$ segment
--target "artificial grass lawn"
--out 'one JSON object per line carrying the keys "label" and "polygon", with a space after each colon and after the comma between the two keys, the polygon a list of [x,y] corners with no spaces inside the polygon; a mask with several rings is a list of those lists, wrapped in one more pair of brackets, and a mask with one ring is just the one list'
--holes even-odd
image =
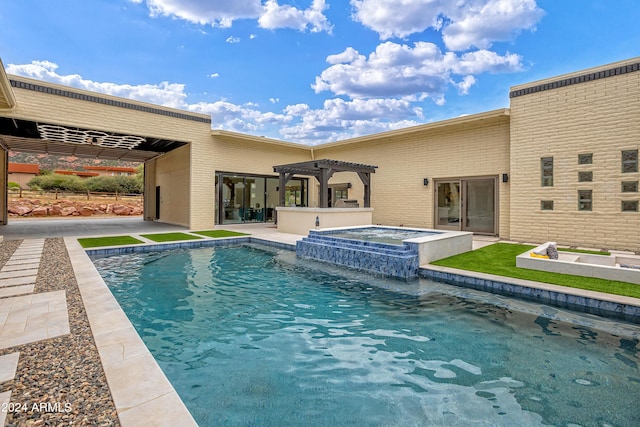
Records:
{"label": "artificial grass lawn", "polygon": [[170,232],[172,233],[149,234],[141,234],[141,236],[151,240],[155,242],[166,242],[186,240],[193,240],[202,239],[202,237],[196,236],[189,234],[178,232]]}
{"label": "artificial grass lawn", "polygon": [[232,237],[239,236],[245,236],[249,234],[225,230],[207,230],[205,231],[194,231],[191,233],[213,238]]}
{"label": "artificial grass lawn", "polygon": [[78,241],[83,248],[89,248],[105,246],[116,246],[125,245],[140,244],[144,242],[131,236],[111,236],[107,237],[87,238],[79,238]]}
{"label": "artificial grass lawn", "polygon": [[504,243],[496,243],[482,248],[433,262],[434,265],[442,266],[515,278],[547,283],[569,287],[640,298],[640,285],[624,282],[540,271],[526,269],[516,267],[516,256],[535,247],[535,246]]}

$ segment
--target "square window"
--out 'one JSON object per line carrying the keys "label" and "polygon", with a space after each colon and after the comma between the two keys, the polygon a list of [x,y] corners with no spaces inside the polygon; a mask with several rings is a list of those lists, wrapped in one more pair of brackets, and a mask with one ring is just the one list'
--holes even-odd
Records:
{"label": "square window", "polygon": [[541,159],[541,185],[544,187],[553,186],[553,157],[545,157]]}
{"label": "square window", "polygon": [[638,192],[638,181],[627,181],[621,183],[621,191],[626,193],[627,192]]}
{"label": "square window", "polygon": [[593,154],[591,153],[587,154],[579,154],[578,157],[578,163],[579,165],[592,164],[593,162]]}
{"label": "square window", "polygon": [[541,202],[541,210],[553,210],[554,208],[554,202],[551,200],[544,200],[542,201]]}
{"label": "square window", "polygon": [[622,173],[631,173],[638,172],[638,150],[626,150],[622,152]]}
{"label": "square window", "polygon": [[621,204],[621,211],[624,212],[638,212],[639,210],[639,202],[637,201],[622,201]]}
{"label": "square window", "polygon": [[589,171],[584,171],[586,172],[579,172],[578,175],[578,181],[581,182],[592,182],[593,180],[593,172]]}
{"label": "square window", "polygon": [[578,211],[592,211],[592,190],[578,190]]}

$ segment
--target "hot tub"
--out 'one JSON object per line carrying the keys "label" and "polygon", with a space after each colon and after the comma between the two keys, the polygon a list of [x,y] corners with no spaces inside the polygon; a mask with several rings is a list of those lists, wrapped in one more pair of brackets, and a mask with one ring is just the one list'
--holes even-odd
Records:
{"label": "hot tub", "polygon": [[465,232],[399,227],[373,226],[363,226],[361,227],[345,227],[311,230],[308,236],[297,242],[296,251],[298,257],[317,260],[390,276],[408,278],[417,276],[420,265],[472,250],[472,233]]}

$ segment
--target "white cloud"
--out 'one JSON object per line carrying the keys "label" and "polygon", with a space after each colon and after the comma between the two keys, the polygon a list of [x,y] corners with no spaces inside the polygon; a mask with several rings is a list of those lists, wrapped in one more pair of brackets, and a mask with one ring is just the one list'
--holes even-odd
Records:
{"label": "white cloud", "polygon": [[494,41],[504,41],[511,40],[522,30],[535,30],[535,25],[542,17],[544,12],[537,7],[535,0],[490,0],[480,2],[476,7],[460,8],[452,18],[453,22],[442,30],[444,44],[451,50],[465,50],[474,46],[480,49],[489,48]]}
{"label": "white cloud", "polygon": [[[262,7],[260,0],[236,0],[232,1],[218,0],[144,0],[150,12],[151,16],[167,16],[184,20],[201,25],[209,25],[223,27],[230,27],[235,20],[244,19],[256,19],[261,15]],[[141,3],[141,0],[136,0],[135,3]]]}
{"label": "white cloud", "polygon": [[403,38],[416,33],[420,33],[430,28],[437,31],[442,31],[443,40],[447,48],[455,51],[464,50],[474,47],[481,49],[489,48],[493,42],[512,40],[521,30],[535,30],[535,25],[542,17],[544,13],[537,5],[535,0],[350,0],[355,12],[352,16],[354,20],[377,32],[383,40],[395,37]]}
{"label": "white cloud", "polygon": [[288,5],[280,5],[277,0],[268,0],[263,4],[261,0],[235,0],[231,1],[221,0],[128,0],[137,3],[145,2],[151,16],[166,16],[185,20],[196,24],[227,28],[232,26],[234,21],[244,19],[250,19],[257,20],[260,27],[268,29],[291,28],[303,31],[319,32],[324,31],[331,32],[331,26],[323,12],[328,8],[323,0],[314,0],[309,8],[304,10]]}
{"label": "white cloud", "polygon": [[231,44],[238,43],[240,42],[240,38],[231,36],[230,36],[224,41]]}
{"label": "white cloud", "polygon": [[219,73],[212,73],[208,75],[208,77],[213,78],[217,78],[219,77]]}
{"label": "white cloud", "polygon": [[311,7],[305,10],[298,9],[289,5],[279,5],[276,0],[267,0],[264,7],[264,12],[258,20],[260,27],[267,29],[288,28],[304,31],[309,28],[311,32],[317,32],[326,31],[331,34],[332,28],[323,12],[328,8],[323,0],[313,0]]}
{"label": "white cloud", "polygon": [[457,2],[444,0],[350,0],[354,10],[352,18],[378,33],[383,40],[395,37],[405,37],[414,33],[419,33],[430,27],[434,28],[438,26],[439,17],[449,4]]}
{"label": "white cloud", "polygon": [[416,125],[418,121],[408,118],[423,119],[423,113],[421,108],[413,106],[409,100],[387,99],[376,99],[347,101],[337,98],[325,101],[321,109],[312,109],[306,104],[299,104],[286,107],[284,112],[289,118],[290,124],[283,125],[280,129],[281,136],[286,140],[297,141],[312,145],[400,128]]}
{"label": "white cloud", "polygon": [[174,108],[185,108],[187,95],[184,84],[164,82],[157,84],[130,85],[105,82],[96,82],[85,79],[76,74],[66,75],[57,74],[58,65],[48,61],[34,61],[30,64],[20,65],[9,64],[5,70],[11,74],[15,74],[68,86],[91,91],[162,105]]}
{"label": "white cloud", "polygon": [[464,77],[464,90],[460,93],[466,93],[475,82],[475,78],[465,76],[487,72],[498,72],[517,71],[522,68],[520,55],[511,54],[501,56],[494,52],[482,51],[467,53],[459,57],[451,52],[444,53],[434,43],[418,42],[412,46],[390,42],[386,42],[377,46],[376,51],[366,57],[350,47],[340,54],[328,56],[327,62],[332,65],[323,71],[312,86],[316,93],[330,91],[337,95],[344,95],[354,99],[361,98],[395,98],[411,96],[417,99],[430,98],[440,106],[444,101],[444,94],[451,83],[452,75],[459,75]]}

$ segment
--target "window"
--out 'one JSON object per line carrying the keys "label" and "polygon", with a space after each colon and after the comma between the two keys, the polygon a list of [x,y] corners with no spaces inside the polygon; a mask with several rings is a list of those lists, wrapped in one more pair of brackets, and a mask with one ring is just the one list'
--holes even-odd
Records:
{"label": "window", "polygon": [[622,201],[621,204],[621,211],[624,212],[638,212],[639,202],[637,201]]}
{"label": "window", "polygon": [[554,202],[551,200],[542,200],[541,203],[541,210],[553,210],[554,208]]}
{"label": "window", "polygon": [[591,153],[587,154],[579,154],[578,157],[578,164],[581,165],[592,164],[593,162],[593,154]]}
{"label": "window", "polygon": [[592,190],[578,190],[578,211],[592,211]]}
{"label": "window", "polygon": [[626,150],[622,152],[622,173],[629,173],[638,172],[638,150]]}
{"label": "window", "polygon": [[638,192],[638,181],[627,181],[622,183],[621,187],[621,191],[625,193],[630,192]]}
{"label": "window", "polygon": [[334,196],[335,194],[335,200],[344,199],[348,199],[348,191],[345,187],[344,189],[335,189]]}
{"label": "window", "polygon": [[541,167],[542,181],[541,185],[544,187],[553,186],[553,157],[542,157],[541,160]]}
{"label": "window", "polygon": [[593,172],[589,171],[585,171],[587,172],[579,172],[578,175],[578,181],[581,182],[592,182],[593,180]]}

